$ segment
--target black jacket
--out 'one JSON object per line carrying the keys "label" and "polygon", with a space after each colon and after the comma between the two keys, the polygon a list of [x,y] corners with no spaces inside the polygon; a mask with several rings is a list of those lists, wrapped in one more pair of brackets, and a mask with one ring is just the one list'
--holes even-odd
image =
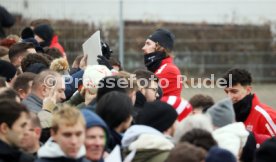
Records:
{"label": "black jacket", "polygon": [[3,29],[3,27],[11,27],[15,22],[15,18],[2,6],[0,6],[0,38],[4,38],[6,37],[5,33]]}
{"label": "black jacket", "polygon": [[34,161],[34,157],[30,155],[24,153],[16,149],[11,147],[2,141],[0,139],[0,162],[32,162]]}

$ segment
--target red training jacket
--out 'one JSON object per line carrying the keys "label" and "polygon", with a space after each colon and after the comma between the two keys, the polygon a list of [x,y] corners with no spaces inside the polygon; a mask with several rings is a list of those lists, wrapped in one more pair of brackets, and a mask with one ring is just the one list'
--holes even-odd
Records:
{"label": "red training jacket", "polygon": [[181,76],[180,70],[178,68],[173,62],[173,58],[172,57],[168,57],[164,59],[163,59],[160,66],[155,72],[160,81],[160,84],[163,91],[163,96],[175,96],[180,97],[181,95],[183,80],[183,79]]}
{"label": "red training jacket", "polygon": [[56,48],[62,53],[62,57],[66,58],[66,54],[63,47],[62,47],[58,41],[58,39],[57,35],[54,35],[54,36],[49,47],[52,48]]}
{"label": "red training jacket", "polygon": [[271,136],[269,137],[275,136],[276,132],[276,124],[275,126],[276,118],[276,111],[270,107],[266,105],[261,103],[255,93],[254,96],[252,100],[252,105],[249,116],[247,118],[244,123],[247,129],[255,134],[261,134]]}

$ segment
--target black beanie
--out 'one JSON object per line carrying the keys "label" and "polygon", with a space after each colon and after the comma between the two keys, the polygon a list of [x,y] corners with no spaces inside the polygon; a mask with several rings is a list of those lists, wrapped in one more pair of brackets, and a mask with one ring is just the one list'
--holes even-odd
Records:
{"label": "black beanie", "polygon": [[255,159],[254,162],[275,162],[276,160],[276,156],[275,152],[276,148],[276,138],[274,137],[271,138],[267,140],[263,143],[262,143],[260,147],[257,151],[255,155]]}
{"label": "black beanie", "polygon": [[5,77],[7,82],[10,82],[14,76],[15,76],[17,71],[13,64],[10,63],[6,61],[2,60],[0,60],[0,76]]}
{"label": "black beanie", "polygon": [[175,109],[170,105],[164,102],[158,101],[157,99],[157,101],[146,103],[138,114],[138,116],[137,114],[136,124],[139,124],[149,126],[154,128],[160,131],[160,132],[164,132],[165,131],[173,125],[176,120],[178,116],[178,115]]}
{"label": "black beanie", "polygon": [[167,49],[171,50],[173,49],[175,36],[169,31],[165,29],[158,29],[147,38],[157,43],[163,47]]}
{"label": "black beanie", "polygon": [[21,33],[21,38],[23,39],[34,38],[34,34],[33,30],[29,27],[27,27],[23,29]]}
{"label": "black beanie", "polygon": [[50,25],[44,24],[45,25],[41,25],[37,26],[34,30],[34,33],[44,40],[47,44],[49,46],[54,35],[54,31],[52,27]]}

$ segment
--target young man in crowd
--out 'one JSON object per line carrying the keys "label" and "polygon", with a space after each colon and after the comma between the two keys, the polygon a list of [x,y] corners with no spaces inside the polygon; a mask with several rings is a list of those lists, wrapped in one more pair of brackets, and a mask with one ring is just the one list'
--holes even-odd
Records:
{"label": "young man in crowd", "polygon": [[156,75],[152,72],[145,70],[138,70],[134,72],[134,73],[136,77],[138,86],[138,91],[136,94],[136,98],[135,107],[143,107],[146,102],[152,102],[156,100],[159,96],[158,91],[158,79]]}
{"label": "young man in crowd", "polygon": [[13,89],[17,91],[18,95],[19,95],[21,100],[25,99],[31,92],[33,81],[36,75],[36,74],[28,72],[25,72],[25,73],[18,75],[13,85]]}
{"label": "young man in crowd", "polygon": [[28,43],[20,42],[21,43],[17,43],[11,46],[9,50],[9,58],[11,62],[16,68],[20,68],[21,64],[21,62],[24,56],[25,56],[29,53],[36,53],[36,51],[34,45],[32,43]]}
{"label": "young man in crowd", "polygon": [[261,134],[271,136],[275,136],[276,132],[276,128],[275,124],[276,120],[276,111],[272,108],[260,102],[256,94],[254,92],[252,95],[252,85],[251,87],[252,79],[251,74],[247,70],[243,69],[236,68],[230,70],[225,74],[223,78],[227,81],[226,87],[224,89],[225,93],[230,97],[233,103],[235,113],[237,122],[243,122],[248,130],[256,134]]}
{"label": "young man in crowd", "polygon": [[28,131],[29,115],[29,111],[23,106],[11,100],[4,100],[4,99],[0,101],[1,108],[0,109],[0,161],[7,162],[30,162],[34,161],[34,158],[24,153],[19,150],[21,147],[21,142],[23,138],[25,133]]}
{"label": "young man in crowd", "polygon": [[84,143],[85,139],[85,121],[80,111],[73,107],[68,106],[64,106],[58,111],[53,115],[51,133],[51,137],[41,148],[38,152],[38,158],[36,162],[56,162],[60,161],[67,162],[86,162],[85,156],[86,154]]}
{"label": "young man in crowd", "polygon": [[86,122],[86,137],[85,141],[86,153],[86,157],[87,159],[92,161],[93,162],[103,162],[103,157],[105,154],[105,149],[109,140],[109,134],[108,127],[104,121],[96,114],[90,110],[86,109],[81,110]]}
{"label": "young man in crowd", "polygon": [[37,156],[37,152],[39,149],[41,144],[40,141],[41,131],[42,131],[40,123],[38,116],[34,113],[31,112],[30,115],[30,121],[28,125],[28,129],[25,133],[23,138],[21,142],[21,147],[24,152],[34,155],[35,157]]}
{"label": "young man in crowd", "polygon": [[145,42],[145,44],[142,49],[144,54],[144,61],[145,65],[149,71],[153,72],[160,80],[160,84],[163,91],[163,96],[175,96],[179,97],[181,96],[182,86],[182,81],[178,78],[181,74],[179,69],[178,68],[173,62],[172,52],[174,44],[174,40],[175,36],[169,31],[165,29],[158,29],[150,35]]}

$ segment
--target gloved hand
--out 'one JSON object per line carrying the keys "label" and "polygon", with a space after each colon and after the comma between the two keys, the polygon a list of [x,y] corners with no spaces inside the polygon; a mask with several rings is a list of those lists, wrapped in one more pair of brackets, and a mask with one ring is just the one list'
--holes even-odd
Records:
{"label": "gloved hand", "polygon": [[103,57],[105,56],[100,55],[96,56],[98,57],[97,61],[99,64],[100,65],[105,65],[108,69],[112,70],[114,68],[112,66],[107,59],[108,58]]}

